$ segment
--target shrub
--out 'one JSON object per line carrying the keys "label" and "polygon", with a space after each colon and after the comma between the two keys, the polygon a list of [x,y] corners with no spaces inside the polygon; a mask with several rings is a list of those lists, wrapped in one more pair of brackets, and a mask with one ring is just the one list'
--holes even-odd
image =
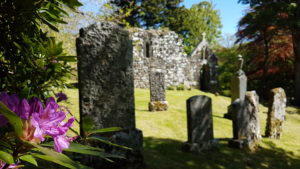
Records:
{"label": "shrub", "polygon": [[[125,157],[105,153],[103,149],[84,145],[93,142],[99,142],[127,149],[127,147],[117,145],[110,142],[99,137],[95,137],[95,134],[99,134],[107,132],[118,131],[121,129],[116,127],[104,129],[93,130],[91,123],[87,124],[92,127],[85,127],[86,136],[80,137],[79,136],[69,137],[66,135],[75,119],[76,118],[72,117],[66,121],[67,115],[66,109],[58,105],[53,97],[50,98],[45,102],[36,97],[29,99],[20,98],[15,94],[11,95],[1,91],[0,96],[0,169],[14,168],[18,168],[26,166],[28,168],[36,168],[28,166],[33,165],[38,166],[37,164],[40,160],[44,160],[61,165],[67,168],[75,168],[90,169],[90,168],[72,160],[67,156],[63,154],[63,152],[78,153],[86,155],[91,155],[100,157],[110,161],[108,158],[112,157],[121,158]],[[57,96],[62,100],[68,99],[63,93],[58,93]],[[50,168],[47,166],[42,166],[39,164],[39,167],[44,168]]]}
{"label": "shrub", "polygon": [[58,31],[54,24],[65,23],[62,19],[62,17],[68,14],[62,9],[63,5],[73,9],[81,5],[77,0],[64,1],[60,0],[55,1],[49,0],[38,1],[32,0],[23,1],[17,0],[5,0],[0,2],[0,35],[1,39],[0,44],[0,91],[5,91],[13,93],[16,93],[22,97],[38,96],[40,98],[44,99],[49,96],[54,87],[64,87],[64,77],[71,72],[71,68],[66,61],[74,61],[74,57],[67,57],[62,48],[62,43],[57,43],[54,38],[49,37],[46,32],[41,29],[41,25],[45,24],[53,30]]}
{"label": "shrub", "polygon": [[170,86],[169,86],[165,89],[170,90],[175,90],[176,88],[177,87],[172,85]]}
{"label": "shrub", "polygon": [[181,90],[181,91],[185,90],[185,86],[182,84],[181,84],[177,86],[176,87],[177,90]]}

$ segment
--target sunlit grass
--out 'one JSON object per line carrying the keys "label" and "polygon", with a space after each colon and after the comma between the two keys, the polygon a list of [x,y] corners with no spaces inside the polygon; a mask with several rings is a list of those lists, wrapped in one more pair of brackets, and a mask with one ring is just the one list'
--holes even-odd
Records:
{"label": "sunlit grass", "polygon": [[[300,110],[289,107],[286,121],[284,124],[284,132],[282,138],[278,140],[263,138],[258,149],[254,151],[239,150],[228,148],[226,139],[232,138],[232,121],[223,118],[223,114],[227,112],[227,107],[230,103],[230,98],[202,92],[198,90],[186,91],[167,91],[167,99],[169,103],[169,107],[168,111],[156,112],[148,112],[149,90],[141,89],[135,89],[136,126],[143,131],[144,137],[144,151],[147,168],[152,169],[211,169],[220,168],[233,169],[254,168],[265,169],[270,168],[277,169],[300,168]],[[187,140],[186,102],[186,99],[195,95],[206,95],[212,98],[213,108],[213,117],[214,135],[216,139],[220,139],[219,147],[212,151],[208,151],[197,155],[196,154],[184,153],[181,150],[182,143]],[[71,111],[78,117],[79,108],[78,103],[78,89],[69,89],[65,91],[69,97],[69,106]],[[267,108],[261,105],[259,115],[262,135],[264,135],[264,131],[266,123],[266,116]],[[78,131],[78,124],[74,126]]]}

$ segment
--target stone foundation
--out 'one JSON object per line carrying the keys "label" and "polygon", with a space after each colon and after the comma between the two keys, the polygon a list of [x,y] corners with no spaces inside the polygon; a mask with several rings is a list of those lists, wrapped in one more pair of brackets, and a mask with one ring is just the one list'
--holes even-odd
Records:
{"label": "stone foundation", "polygon": [[148,109],[149,107],[149,111],[167,111],[168,109],[168,101],[153,101],[149,102]]}

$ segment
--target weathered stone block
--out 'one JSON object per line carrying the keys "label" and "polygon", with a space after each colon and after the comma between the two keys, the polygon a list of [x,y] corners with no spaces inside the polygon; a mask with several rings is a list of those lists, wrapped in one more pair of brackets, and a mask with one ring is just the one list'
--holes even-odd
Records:
{"label": "weathered stone block", "polygon": [[285,119],[286,109],[286,95],[284,89],[280,88],[275,88],[270,91],[270,97],[268,113],[267,120],[266,129],[265,133],[266,137],[274,138],[278,139],[281,137],[282,133],[283,123]]}
{"label": "weathered stone block", "polygon": [[261,138],[260,130],[260,126],[258,117],[259,107],[259,100],[258,96],[255,91],[251,91],[246,93],[245,99],[246,100],[242,101],[238,99],[232,103],[231,108],[232,115],[233,129],[233,133],[234,137],[233,139],[229,141],[229,145],[234,147],[237,148],[252,148],[256,146],[256,144]]}
{"label": "weathered stone block", "polygon": [[168,109],[168,101],[153,101],[149,102],[148,109],[149,107],[149,111],[167,111]]}
{"label": "weathered stone block", "polygon": [[188,137],[188,141],[184,144],[183,148],[185,151],[189,151],[198,153],[206,149],[210,149],[212,145],[214,139],[213,132],[212,108],[211,98],[206,96],[198,95],[200,96],[194,96],[188,99],[186,105],[187,103],[187,121]]}

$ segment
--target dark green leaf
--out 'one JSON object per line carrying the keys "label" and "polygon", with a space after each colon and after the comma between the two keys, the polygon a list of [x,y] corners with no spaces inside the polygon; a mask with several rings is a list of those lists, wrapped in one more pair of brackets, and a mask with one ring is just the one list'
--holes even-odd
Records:
{"label": "dark green leaf", "polygon": [[92,118],[87,116],[85,116],[84,118],[83,116],[82,123],[82,128],[84,132],[89,133],[94,127],[94,122]]}
{"label": "dark green leaf", "polygon": [[107,128],[99,129],[92,130],[88,133],[92,134],[99,133],[114,132],[122,130],[122,128],[118,127],[109,127],[111,128]]}
{"label": "dark green leaf", "polygon": [[69,7],[73,9],[77,7],[82,6],[82,4],[77,0],[64,0],[63,3],[67,5]]}
{"label": "dark green leaf", "polygon": [[12,155],[6,152],[2,151],[0,151],[0,159],[4,161],[5,163],[12,164],[14,163],[14,160]]}
{"label": "dark green leaf", "polygon": [[22,135],[22,132],[23,124],[19,116],[18,116],[8,108],[0,101],[0,113],[6,117],[11,125],[12,125],[17,135],[20,136]]}
{"label": "dark green leaf", "polygon": [[93,136],[86,138],[89,140],[95,140],[103,143],[117,147],[123,148],[124,149],[131,150],[133,149],[125,146],[124,146],[113,143],[102,138],[98,136]]}
{"label": "dark green leaf", "polygon": [[23,155],[25,156],[21,156],[20,159],[24,161],[28,162],[36,166],[38,166],[37,162],[33,156],[31,155]]}
{"label": "dark green leaf", "polygon": [[7,149],[11,149],[11,146],[6,142],[2,140],[0,140],[0,146],[2,150]]}
{"label": "dark green leaf", "polygon": [[16,47],[21,50],[22,48],[17,42],[13,42]]}
{"label": "dark green leaf", "polygon": [[[70,143],[70,147],[69,148],[64,150],[65,151],[73,151],[69,149],[87,150],[100,151],[104,151],[103,149],[95,147],[93,147],[81,144],[75,143]],[[54,146],[54,142],[50,142],[48,143],[40,144],[43,146],[52,147]]]}
{"label": "dark green leaf", "polygon": [[77,61],[77,57],[75,56],[61,56],[56,59],[59,61],[72,62],[76,62]]}
{"label": "dark green leaf", "polygon": [[33,152],[31,154],[35,157],[39,158],[56,163],[60,165],[64,166],[68,168],[75,169],[90,169],[90,167],[85,166],[78,163],[74,161],[67,156],[61,153],[56,152],[47,148],[42,147],[36,144],[32,144],[36,149],[37,151],[41,152],[41,153],[37,153]]}
{"label": "dark green leaf", "polygon": [[56,27],[48,21],[45,19],[41,17],[39,19],[51,29],[57,32],[59,32],[58,28]]}

